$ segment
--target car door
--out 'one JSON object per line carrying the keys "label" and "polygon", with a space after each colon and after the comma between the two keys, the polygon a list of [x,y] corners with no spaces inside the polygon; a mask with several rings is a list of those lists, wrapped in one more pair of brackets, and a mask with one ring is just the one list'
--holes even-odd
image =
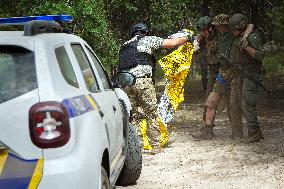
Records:
{"label": "car door", "polygon": [[2,42],[0,39],[0,105],[0,118],[1,122],[0,127],[0,146],[3,145],[12,153],[27,160],[40,158],[42,153],[41,149],[37,148],[30,139],[29,130],[29,119],[28,114],[30,107],[34,104],[39,102],[37,77],[36,74],[35,52],[30,50],[34,43],[27,40],[25,45],[21,46],[17,45],[17,40],[11,40],[11,43],[15,43],[15,45],[1,45],[7,41]]}
{"label": "car door", "polygon": [[87,56],[84,50],[81,45],[82,44],[71,44],[71,47],[75,55],[82,73],[86,86],[87,90],[91,93],[91,95],[95,100],[99,107],[98,106],[100,113],[101,117],[104,119],[107,129],[109,143],[110,149],[110,158],[112,159],[115,157],[116,153],[116,128],[114,124],[113,125],[114,116],[114,112],[113,107],[109,102],[108,104],[109,99],[113,98],[110,94],[105,94],[104,90],[101,89],[99,85],[100,81],[100,78],[96,77],[95,72],[96,70],[93,69]]}
{"label": "car door", "polygon": [[[1,35],[0,40],[0,118],[1,122],[0,127],[0,188],[28,188],[29,184],[33,181],[33,185],[38,183],[34,179],[33,174],[37,175],[36,178],[40,178],[42,171],[41,166],[43,165],[42,154],[42,150],[34,145],[30,139],[29,124],[29,111],[31,106],[39,102],[38,89],[38,83],[36,69],[35,53],[33,47],[35,42],[26,40],[25,41],[17,39],[4,38],[4,40]],[[9,39],[10,45],[7,45],[7,39]]]}
{"label": "car door", "polygon": [[[105,102],[107,107],[112,107],[113,115],[112,124],[113,124],[116,131],[116,145],[118,152],[119,153],[123,144],[123,121],[122,117],[123,117],[122,111],[122,107],[115,92],[112,87],[111,84],[110,80],[106,72],[100,63],[98,58],[97,57],[91,50],[89,47],[86,47],[87,52],[90,56],[92,61],[92,64],[95,68],[102,83],[103,89],[103,90],[101,94],[103,95],[98,98],[102,98],[101,100]],[[107,100],[103,100],[107,95]]]}

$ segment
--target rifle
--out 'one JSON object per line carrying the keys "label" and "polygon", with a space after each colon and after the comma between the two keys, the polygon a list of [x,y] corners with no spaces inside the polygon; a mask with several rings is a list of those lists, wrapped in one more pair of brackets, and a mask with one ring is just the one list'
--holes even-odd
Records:
{"label": "rifle", "polygon": [[255,77],[253,73],[250,72],[241,66],[241,65],[234,63],[227,58],[224,54],[220,53],[219,52],[219,56],[222,58],[223,58],[230,64],[234,67],[238,69],[239,71],[244,73],[246,77],[253,81],[258,85],[265,91],[270,94],[272,94],[272,90],[267,89],[262,83],[262,81],[260,77],[259,79]]}

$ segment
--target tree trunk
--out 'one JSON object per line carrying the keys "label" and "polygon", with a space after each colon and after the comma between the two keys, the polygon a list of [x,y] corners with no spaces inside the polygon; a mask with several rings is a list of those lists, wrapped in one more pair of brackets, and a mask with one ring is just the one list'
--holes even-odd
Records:
{"label": "tree trunk", "polygon": [[210,16],[209,1],[210,0],[204,0],[202,1],[201,10],[201,15],[204,16]]}

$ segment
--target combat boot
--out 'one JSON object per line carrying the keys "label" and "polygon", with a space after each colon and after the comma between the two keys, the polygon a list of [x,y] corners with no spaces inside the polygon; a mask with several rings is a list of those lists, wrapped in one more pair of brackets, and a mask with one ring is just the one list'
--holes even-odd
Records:
{"label": "combat boot", "polygon": [[250,143],[259,142],[263,139],[264,139],[263,135],[260,129],[255,129],[257,130],[250,130],[249,129],[247,138],[241,140],[241,142],[246,143]]}
{"label": "combat boot", "polygon": [[207,140],[211,140],[214,136],[215,138],[215,135],[213,131],[213,125],[204,125],[200,130],[198,133],[191,134],[193,135],[191,136],[197,139]]}
{"label": "combat boot", "polygon": [[213,139],[215,137],[215,133],[214,133],[213,129],[215,126],[215,124],[211,124],[213,125],[209,127],[211,127],[211,133]]}
{"label": "combat boot", "polygon": [[230,137],[232,139],[242,139],[243,137],[243,133],[242,129],[238,129],[232,128],[232,133]]}

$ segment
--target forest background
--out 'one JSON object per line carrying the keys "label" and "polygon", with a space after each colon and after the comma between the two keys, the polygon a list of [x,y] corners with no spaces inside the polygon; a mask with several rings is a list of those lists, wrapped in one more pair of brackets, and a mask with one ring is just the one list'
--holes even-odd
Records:
{"label": "forest background", "polygon": [[[68,14],[73,16],[74,20],[68,27],[73,33],[80,36],[90,44],[101,60],[107,70],[118,63],[118,54],[120,45],[126,40],[130,38],[129,31],[131,26],[138,22],[145,22],[150,28],[150,34],[163,37],[165,38],[183,28],[188,28],[196,32],[196,22],[202,16],[208,16],[213,17],[218,14],[223,13],[231,15],[235,13],[240,13],[245,14],[256,27],[257,31],[261,34],[267,54],[264,60],[264,64],[266,68],[267,74],[274,76],[284,73],[284,0],[253,0],[249,1],[243,0],[228,0],[224,1],[202,0],[121,0],[16,0],[0,0],[0,17],[11,17],[33,15]],[[168,51],[160,51],[157,56],[163,56]]]}

